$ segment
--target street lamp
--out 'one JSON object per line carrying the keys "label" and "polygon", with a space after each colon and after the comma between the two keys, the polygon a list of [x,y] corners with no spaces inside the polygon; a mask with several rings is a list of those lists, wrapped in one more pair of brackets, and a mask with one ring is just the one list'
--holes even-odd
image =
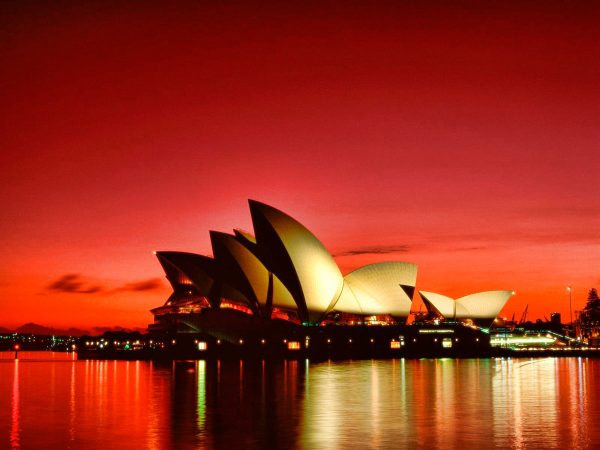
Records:
{"label": "street lamp", "polygon": [[569,298],[570,316],[570,321],[571,327],[573,327],[572,312],[572,288],[571,286],[567,286],[567,289],[569,293]]}

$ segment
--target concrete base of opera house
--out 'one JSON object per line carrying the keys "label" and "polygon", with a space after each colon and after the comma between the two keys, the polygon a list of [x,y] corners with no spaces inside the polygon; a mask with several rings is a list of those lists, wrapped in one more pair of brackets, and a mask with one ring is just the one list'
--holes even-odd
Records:
{"label": "concrete base of opera house", "polygon": [[308,358],[312,360],[335,359],[450,357],[486,357],[492,354],[489,335],[476,328],[457,323],[434,325],[347,325],[302,326],[287,322],[274,320],[267,324],[256,324],[243,318],[237,321],[232,317],[222,322],[213,320],[204,324],[196,322],[188,332],[168,330],[148,334],[134,346],[127,349],[117,345],[91,346],[80,346],[79,357],[93,359],[169,359],[280,358],[287,359]]}

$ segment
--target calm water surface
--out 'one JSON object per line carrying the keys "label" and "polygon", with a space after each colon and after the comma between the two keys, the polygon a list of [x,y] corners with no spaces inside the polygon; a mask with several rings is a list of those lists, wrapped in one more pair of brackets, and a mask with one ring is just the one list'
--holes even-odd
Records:
{"label": "calm water surface", "polygon": [[282,448],[318,449],[407,448],[536,448],[544,449],[600,448],[600,360],[580,358],[449,360],[377,360],[313,363],[306,361],[271,362],[205,361],[182,361],[171,363],[112,361],[76,361],[68,354],[36,354],[22,354],[18,362],[0,356],[0,448],[89,449],[124,448],[130,449],[195,448],[237,449]]}

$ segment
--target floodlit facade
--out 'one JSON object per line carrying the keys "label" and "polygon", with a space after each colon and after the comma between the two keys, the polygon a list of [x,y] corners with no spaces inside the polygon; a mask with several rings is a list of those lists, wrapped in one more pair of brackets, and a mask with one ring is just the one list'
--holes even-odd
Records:
{"label": "floodlit facade", "polygon": [[[279,319],[298,324],[351,323],[404,323],[410,314],[417,276],[417,265],[405,262],[391,261],[369,264],[343,276],[333,257],[316,237],[298,221],[276,208],[250,199],[249,203],[254,235],[237,229],[231,234],[211,230],[210,235],[213,257],[184,252],[162,251],[155,253],[174,291],[164,305],[152,310],[156,322],[148,328],[159,330],[169,323],[184,323],[190,328],[198,330],[199,317],[225,321],[241,317],[218,311],[233,310],[251,317],[254,323]],[[497,314],[508,298],[504,296],[505,290],[465,297],[456,301],[438,294],[420,292],[425,301],[445,317],[487,318]]]}
{"label": "floodlit facade", "polygon": [[496,290],[482,292],[469,295],[456,299],[432,292],[419,291],[419,293],[429,311],[440,315],[447,320],[470,320],[479,325],[486,326],[490,326],[513,293],[512,291],[504,290]]}

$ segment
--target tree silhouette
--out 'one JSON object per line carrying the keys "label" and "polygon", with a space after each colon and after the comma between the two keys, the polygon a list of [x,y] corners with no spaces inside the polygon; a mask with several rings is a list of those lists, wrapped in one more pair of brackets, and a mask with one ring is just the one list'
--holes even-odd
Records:
{"label": "tree silhouette", "polygon": [[580,318],[582,337],[585,339],[596,338],[600,337],[600,298],[596,289],[592,288],[589,292],[586,304],[581,314]]}
{"label": "tree silhouette", "polygon": [[584,312],[595,318],[595,320],[600,320],[600,298],[596,289],[597,288],[591,288],[588,294],[586,305],[584,308]]}

